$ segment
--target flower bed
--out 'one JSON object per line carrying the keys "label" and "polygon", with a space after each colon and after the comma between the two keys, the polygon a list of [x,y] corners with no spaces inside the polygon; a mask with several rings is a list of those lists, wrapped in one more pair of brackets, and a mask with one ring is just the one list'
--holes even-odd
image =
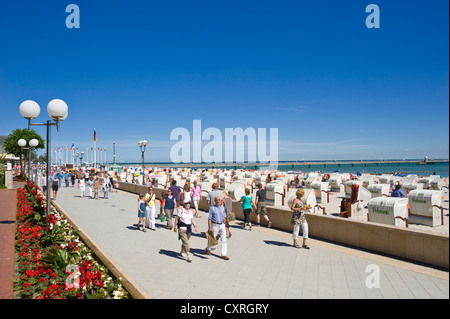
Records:
{"label": "flower bed", "polygon": [[16,252],[18,256],[17,267],[17,274],[15,280],[15,290],[20,298],[35,299],[67,299],[71,298],[78,299],[123,299],[128,298],[128,293],[123,288],[119,280],[112,279],[109,274],[107,269],[94,260],[90,250],[79,238],[76,231],[66,219],[52,208],[52,215],[45,217],[46,207],[45,199],[30,181],[22,188],[18,189],[16,244]]}

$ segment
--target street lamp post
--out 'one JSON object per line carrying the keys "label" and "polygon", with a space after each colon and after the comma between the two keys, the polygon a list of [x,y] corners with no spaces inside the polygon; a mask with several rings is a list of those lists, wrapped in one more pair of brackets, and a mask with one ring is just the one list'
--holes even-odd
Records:
{"label": "street lamp post", "polygon": [[[144,141],[139,141],[138,144],[140,147],[140,148],[142,155],[142,173],[144,174],[144,155],[148,141],[146,140],[142,140]],[[143,176],[142,182],[143,185],[145,185],[144,178]],[[142,175],[144,176],[146,175]]]}
{"label": "street lamp post", "polygon": [[28,162],[28,179],[31,179],[31,153],[34,147],[38,146],[39,142],[37,139],[32,139],[28,142],[29,146],[28,151],[29,155]]}
{"label": "street lamp post", "polygon": [[50,161],[51,151],[50,147],[51,145],[51,126],[56,126],[58,133],[60,127],[60,123],[66,119],[68,115],[68,108],[67,104],[63,101],[59,99],[54,99],[48,103],[47,107],[47,111],[50,117],[54,122],[47,120],[46,123],[31,123],[31,119],[32,120],[39,116],[40,112],[40,108],[38,104],[34,101],[29,100],[22,102],[19,108],[19,111],[22,116],[23,117],[28,120],[28,130],[32,125],[41,126],[46,126],[46,139],[47,143],[46,147],[47,165],[46,172],[47,170],[47,189],[46,196],[47,216],[50,215],[51,208],[50,197],[50,175],[51,165]]}
{"label": "street lamp post", "polygon": [[[20,157],[22,162],[22,154],[24,149],[28,149],[25,147],[27,143],[26,140],[23,139],[19,139],[18,142],[18,144],[21,149],[21,155]],[[24,160],[21,167],[21,176],[23,179],[23,169],[25,165],[24,164],[25,160]]]}
{"label": "street lamp post", "polygon": [[115,164],[115,155],[116,157],[115,152],[115,143],[116,143],[114,140],[113,145],[113,164]]}

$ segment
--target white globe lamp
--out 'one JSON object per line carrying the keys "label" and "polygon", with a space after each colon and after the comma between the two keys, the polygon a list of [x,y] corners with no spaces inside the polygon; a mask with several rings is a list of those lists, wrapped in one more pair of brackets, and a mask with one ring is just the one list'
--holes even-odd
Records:
{"label": "white globe lamp", "polygon": [[33,148],[37,147],[39,143],[40,142],[36,139],[33,139],[29,141],[29,146]]}
{"label": "white globe lamp", "polygon": [[67,118],[68,114],[68,107],[66,103],[62,100],[58,99],[53,99],[55,100],[50,101],[47,107],[47,111],[52,119],[56,121],[63,121]]}
{"label": "white globe lamp", "polygon": [[26,100],[20,104],[19,111],[22,117],[23,117],[28,120],[30,120],[34,119],[39,116],[40,112],[40,108],[38,104],[34,101],[30,100]]}
{"label": "white globe lamp", "polygon": [[21,147],[25,147],[27,143],[26,140],[22,139],[19,139],[18,141],[18,145]]}

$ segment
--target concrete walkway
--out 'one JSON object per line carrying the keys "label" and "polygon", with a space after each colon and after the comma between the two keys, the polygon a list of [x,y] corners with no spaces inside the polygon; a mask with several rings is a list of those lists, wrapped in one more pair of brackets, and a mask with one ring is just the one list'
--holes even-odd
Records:
{"label": "concrete walkway", "polygon": [[[228,261],[220,259],[220,245],[207,257],[205,250],[206,245],[207,213],[201,212],[202,217],[196,219],[199,233],[194,233],[190,240],[193,262],[189,263],[179,256],[181,244],[176,233],[165,229],[163,223],[157,220],[156,231],[137,231],[137,196],[126,192],[110,193],[109,199],[98,199],[80,198],[78,188],[63,188],[59,192],[56,203],[111,257],[113,262],[126,272],[151,298],[234,299],[242,298],[253,299],[259,298],[276,299],[306,298],[395,299],[449,298],[449,272],[445,271],[313,239],[309,239],[310,250],[292,248],[291,233],[279,230],[253,227],[253,231],[242,230],[242,221],[232,222],[232,236],[228,241]],[[370,283],[378,283],[380,288],[370,287]]]}

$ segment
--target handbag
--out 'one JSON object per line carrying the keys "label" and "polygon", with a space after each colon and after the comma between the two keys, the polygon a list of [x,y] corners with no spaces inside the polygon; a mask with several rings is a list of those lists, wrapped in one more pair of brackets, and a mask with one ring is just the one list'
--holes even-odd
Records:
{"label": "handbag", "polygon": [[208,246],[211,247],[216,246],[218,243],[218,241],[214,235],[214,232],[212,231],[207,231],[206,234],[207,239],[208,243]]}

